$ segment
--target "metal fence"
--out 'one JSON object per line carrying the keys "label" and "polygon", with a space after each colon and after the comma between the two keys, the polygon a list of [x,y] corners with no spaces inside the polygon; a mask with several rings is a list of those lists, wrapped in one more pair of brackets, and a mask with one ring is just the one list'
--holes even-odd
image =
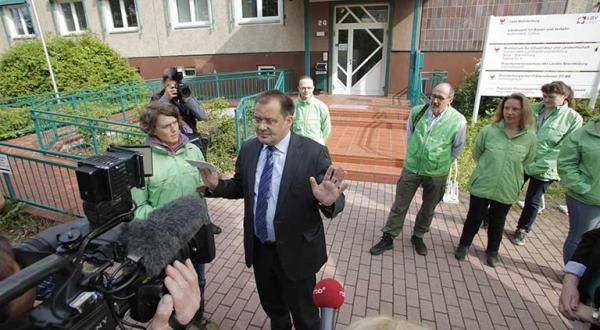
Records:
{"label": "metal fence", "polygon": [[448,71],[437,70],[435,71],[423,71],[419,72],[419,82],[417,86],[417,99],[411,100],[412,106],[427,103],[429,102],[429,98],[432,90],[437,84],[448,81]]}
{"label": "metal fence", "polygon": [[7,160],[10,167],[10,173],[0,173],[0,192],[6,197],[48,210],[79,216],[83,215],[77,182],[75,175],[76,161],[82,158],[78,156],[54,152],[43,152],[37,149],[0,142],[0,157]]}

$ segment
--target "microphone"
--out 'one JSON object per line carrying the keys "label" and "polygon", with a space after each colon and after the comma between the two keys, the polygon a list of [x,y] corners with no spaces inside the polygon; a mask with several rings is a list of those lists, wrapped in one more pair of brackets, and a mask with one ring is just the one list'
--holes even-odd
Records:
{"label": "microphone", "polygon": [[335,315],[335,311],[340,308],[344,301],[345,295],[343,287],[338,281],[332,278],[325,278],[317,283],[313,291],[313,300],[316,306],[320,308],[321,319],[320,330],[330,330],[334,329]]}
{"label": "microphone", "polygon": [[153,277],[158,276],[167,265],[171,263],[188,244],[204,224],[209,224],[208,212],[206,202],[195,196],[189,195],[171,201],[162,207],[151,212],[146,220],[136,220],[125,224],[125,228],[120,236],[120,241],[126,243],[128,255],[141,258],[139,262],[144,268],[148,276]]}

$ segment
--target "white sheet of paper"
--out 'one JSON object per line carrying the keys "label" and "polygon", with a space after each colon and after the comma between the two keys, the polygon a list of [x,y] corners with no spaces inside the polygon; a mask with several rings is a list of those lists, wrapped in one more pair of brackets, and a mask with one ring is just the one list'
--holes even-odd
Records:
{"label": "white sheet of paper", "polygon": [[199,169],[208,169],[213,172],[217,172],[217,168],[212,164],[200,161],[188,160],[187,161],[188,163],[193,166]]}

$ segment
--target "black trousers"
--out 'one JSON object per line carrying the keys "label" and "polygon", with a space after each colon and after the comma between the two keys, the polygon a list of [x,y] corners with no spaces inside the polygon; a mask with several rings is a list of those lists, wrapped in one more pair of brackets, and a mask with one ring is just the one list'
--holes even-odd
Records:
{"label": "black trousers", "polygon": [[525,175],[525,181],[530,180],[526,194],[525,203],[518,222],[517,229],[523,229],[529,232],[533,225],[540,209],[542,197],[552,182],[553,181],[541,181],[533,177]]}
{"label": "black trousers", "polygon": [[502,238],[506,217],[512,205],[500,203],[496,201],[471,195],[470,196],[470,202],[467,217],[464,225],[459,244],[463,246],[470,246],[474,237],[477,233],[484,218],[488,215],[488,237],[487,252],[498,252]]}
{"label": "black trousers", "polygon": [[253,266],[257,289],[262,307],[271,321],[271,330],[287,330],[292,328],[291,315],[295,329],[302,330],[318,330],[320,325],[319,312],[312,299],[312,292],[316,283],[316,274],[307,279],[300,281],[293,281],[287,278],[282,268],[276,248],[275,243],[263,244],[256,238],[254,238]]}

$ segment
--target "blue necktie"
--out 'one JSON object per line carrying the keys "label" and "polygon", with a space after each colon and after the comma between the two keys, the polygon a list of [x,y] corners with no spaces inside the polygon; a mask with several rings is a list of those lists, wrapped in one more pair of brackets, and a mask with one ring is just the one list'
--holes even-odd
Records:
{"label": "blue necktie", "polygon": [[273,146],[268,146],[266,150],[267,153],[265,162],[260,179],[258,190],[256,210],[255,213],[255,219],[256,235],[263,243],[267,240],[268,236],[266,217],[268,202],[271,191],[271,183],[273,168],[273,152],[276,148]]}

